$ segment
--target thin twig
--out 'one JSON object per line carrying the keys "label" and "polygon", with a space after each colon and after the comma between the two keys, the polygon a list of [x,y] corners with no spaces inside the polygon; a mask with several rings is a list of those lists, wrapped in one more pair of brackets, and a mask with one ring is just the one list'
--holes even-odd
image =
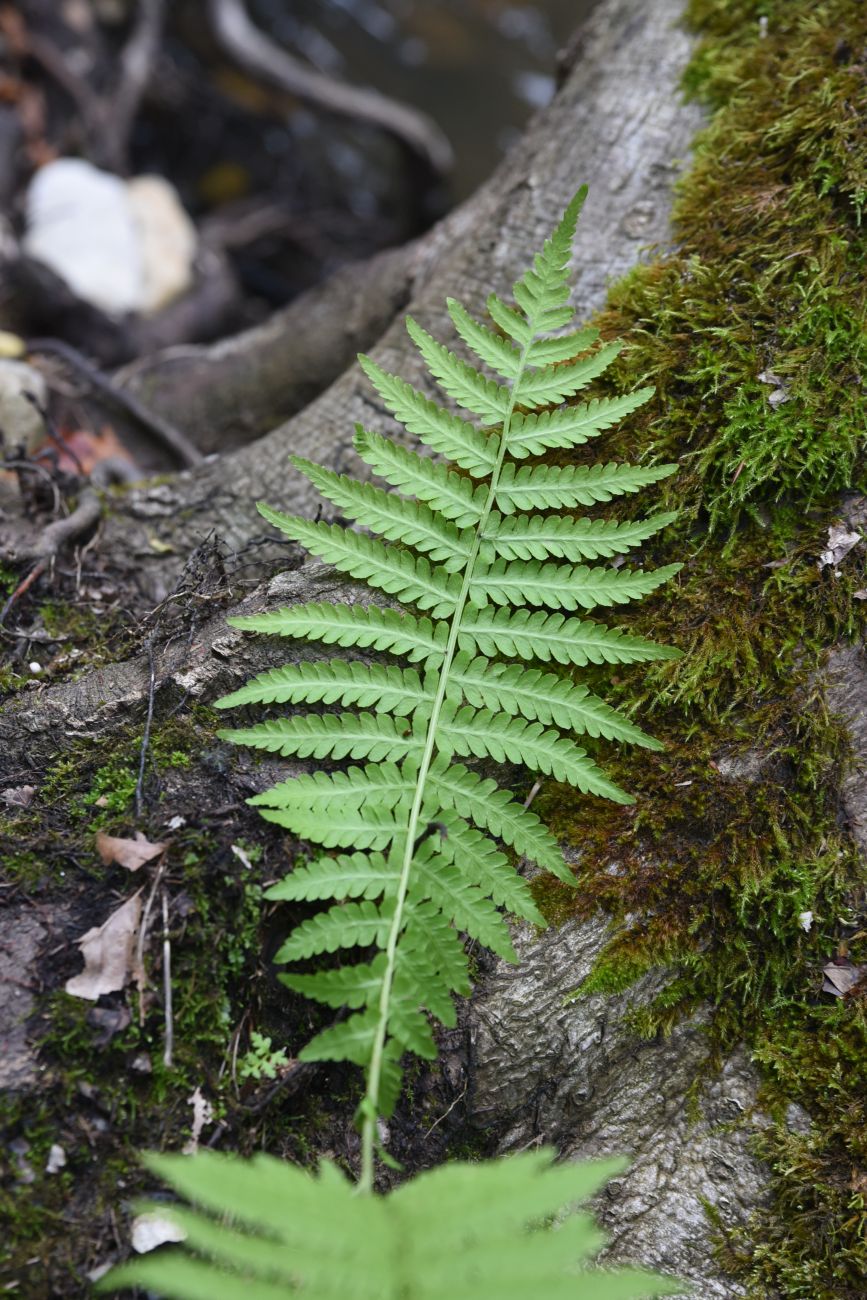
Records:
{"label": "thin twig", "polygon": [[165,1042],[163,1060],[164,1065],[168,1068],[172,1068],[173,1048],[173,1016],[171,970],[171,950],[168,921],[168,905],[166,892],[164,888],[161,896],[163,920],[163,975],[164,997],[165,1031]]}
{"label": "thin twig", "polygon": [[427,1139],[440,1123],[445,1120],[467,1093],[468,1087],[466,1083],[462,1091],[453,1101],[446,1111],[436,1119],[424,1135],[424,1139]]}
{"label": "thin twig", "polygon": [[524,802],[523,806],[525,810],[529,809],[536,797],[542,786],[542,782],[536,779],[527,797]]}
{"label": "thin twig", "polygon": [[48,558],[39,561],[21,583],[16,587],[7,600],[0,611],[0,626],[4,623],[7,616],[14,605],[44,573],[48,567]]}
{"label": "thin twig", "polygon": [[200,463],[203,459],[202,454],[182,432],[160,415],[149,409],[133,395],[121,388],[71,345],[62,340],[51,338],[28,339],[27,344],[29,352],[58,356],[95,388],[115,402],[177,457],[183,466],[188,468]]}
{"label": "thin twig", "polygon": [[138,974],[139,992],[139,1023],[143,1026],[145,1017],[144,1008],[144,992],[147,981],[144,964],[144,952],[150,916],[155,896],[162,880],[165,866],[165,855],[163,855],[146,902],[139,928],[136,950],[136,964],[135,969]]}
{"label": "thin twig", "polygon": [[147,712],[140,750],[139,769],[135,792],[135,816],[139,817],[142,809],[144,776],[153,717],[156,685],[155,665],[153,647],[153,634],[145,640],[145,649],[147,654],[149,671],[149,678]]}

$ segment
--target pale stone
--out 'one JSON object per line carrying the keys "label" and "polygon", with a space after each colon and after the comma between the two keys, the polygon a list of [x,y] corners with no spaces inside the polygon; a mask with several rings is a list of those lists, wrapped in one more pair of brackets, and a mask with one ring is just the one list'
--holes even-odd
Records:
{"label": "pale stone", "polygon": [[29,453],[42,441],[44,434],[44,423],[39,411],[25,395],[30,392],[43,409],[47,402],[47,385],[41,373],[31,366],[21,361],[0,358],[0,442],[11,448],[22,443]]}
{"label": "pale stone", "polygon": [[197,248],[197,236],[195,226],[183,207],[173,186],[161,177],[148,175],[135,178],[128,183],[128,193],[140,242],[143,267],[143,290],[140,309],[146,315],[153,314],[188,290],[193,284],[193,266]]}
{"label": "pale stone", "polygon": [[139,311],[143,298],[144,275],[141,239],[135,223],[127,186],[122,180],[79,159],[61,158],[38,170],[27,193],[27,232],[22,245],[29,256],[44,263],[63,279],[80,298],[111,314]]}

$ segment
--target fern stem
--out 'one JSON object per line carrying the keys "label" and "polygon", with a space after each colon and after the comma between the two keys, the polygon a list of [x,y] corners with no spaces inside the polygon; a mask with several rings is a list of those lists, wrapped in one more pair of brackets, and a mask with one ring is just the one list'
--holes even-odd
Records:
{"label": "fern stem", "polygon": [[535,331],[522,348],[519,365],[513,382],[509,404],[504,419],[496,463],[492,469],[488,494],[464,570],[462,585],[452,618],[437,691],[433,704],[407,826],[404,855],[395,903],[395,909],[386,946],[386,962],[378,1008],[378,1020],[374,1038],[364,1100],[362,1104],[362,1160],[358,1191],[369,1194],[373,1190],[375,1145],[379,1092],[388,1025],[390,1001],[395,975],[397,947],[403,924],[403,915],[412,869],[413,856],[424,799],[426,781],[436,748],[436,736],[452,663],[456,652],[463,614],[468,597],[482,538],[495,501],[518,391]]}

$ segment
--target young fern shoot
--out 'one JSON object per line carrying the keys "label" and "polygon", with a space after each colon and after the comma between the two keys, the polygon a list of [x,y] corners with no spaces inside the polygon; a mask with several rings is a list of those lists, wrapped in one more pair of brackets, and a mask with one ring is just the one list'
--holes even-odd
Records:
{"label": "young fern shoot", "polygon": [[340,475],[297,457],[292,462],[340,512],[376,536],[259,507],[265,518],[311,553],[392,598],[388,607],[319,603],[231,620],[238,628],[390,654],[397,663],[322,658],[270,670],[218,703],[218,707],[271,703],[340,705],[360,711],[301,713],[219,733],[226,739],[283,754],[364,764],[284,781],[253,800],[266,818],[325,848],[345,850],[298,869],[268,892],[271,899],[316,900],[332,904],[296,928],[276,957],[285,962],[358,947],[378,949],[373,959],[314,974],[283,974],[287,986],[352,1015],[320,1033],[301,1053],[302,1060],[348,1060],[364,1068],[361,1188],[373,1189],[378,1117],[390,1114],[399,1092],[402,1054],[436,1055],[429,1016],[454,1025],[453,994],[470,991],[462,931],[510,961],[515,958],[502,909],[542,925],[527,885],[502,850],[502,843],[570,882],[558,844],[534,813],[462,760],[508,761],[603,798],[631,802],[571,737],[571,732],[658,748],[630,719],[567,677],[524,665],[534,660],[571,666],[653,660],[677,653],[583,617],[583,612],[636,600],[671,578],[677,564],[651,572],[588,562],[623,555],[672,521],[671,513],[626,523],[575,516],[574,511],[660,481],[676,467],[610,464],[555,466],[526,463],[543,452],[582,445],[650,398],[652,390],[579,404],[569,401],[610,366],[621,345],[597,346],[597,330],[562,332],[572,319],[566,273],[585,189],[581,189],[526,274],[514,285],[514,308],[492,295],[487,304],[498,333],[450,299],[448,310],[461,340],[492,376],[466,363],[409,318],[406,326],[438,387],[475,421],[447,410],[363,356],[360,363],[391,414],[445,463],[359,426],[354,444],[360,457],[391,490]]}

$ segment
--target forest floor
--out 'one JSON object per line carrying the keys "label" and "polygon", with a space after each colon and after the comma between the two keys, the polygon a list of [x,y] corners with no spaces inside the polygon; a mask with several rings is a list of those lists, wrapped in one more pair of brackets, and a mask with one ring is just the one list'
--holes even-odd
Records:
{"label": "forest floor", "polygon": [[[867,905],[862,842],[840,795],[859,752],[825,685],[830,659],[864,638],[867,595],[864,435],[867,423],[863,284],[865,275],[867,29],[860,0],[692,0],[688,15],[703,37],[684,84],[712,113],[676,202],[676,250],[650,260],[613,287],[596,324],[630,343],[614,369],[617,389],[654,384],[657,397],[593,452],[596,459],[659,457],[682,465],[660,508],[677,508],[680,519],[646,554],[651,563],[685,562],[677,582],[620,621],[629,630],[680,646],[682,660],[619,673],[607,698],[633,702],[644,726],[667,742],[665,754],[606,758],[606,767],[639,800],[637,817],[544,784],[535,806],[559,836],[584,848],[577,894],[539,880],[536,895],[552,922],[598,907],[630,918],[584,988],[620,990],[652,966],[667,964],[678,976],[634,1029],[655,1036],[702,1003],[711,1003],[708,1062],[742,1040],[763,1072],[767,1124],[758,1151],[770,1169],[770,1200],[738,1235],[720,1234],[719,1255],[734,1279],[756,1297],[857,1300],[867,1271]],[[110,752],[84,735],[48,772],[12,774],[0,823],[5,849],[4,980],[11,988],[35,947],[46,953],[36,983],[15,991],[40,1055],[18,1061],[26,1092],[5,1095],[2,1212],[11,1225],[0,1275],[7,1291],[37,1298],[87,1294],[88,1281],[124,1250],[129,1203],[149,1182],[135,1162],[142,1148],[177,1148],[192,1139],[244,1153],[263,1147],[304,1164],[327,1152],[351,1165],[358,1149],[352,1118],[359,1083],[351,1069],[299,1067],[278,1049],[302,1044],[321,1023],[311,1004],[286,997],[269,962],[293,918],[261,895],[288,846],[243,803],[261,785],[262,769],[215,738],[217,713],[180,695],[144,735],[138,721],[120,730]],[[122,591],[111,591],[96,546],[83,585],[72,571],[22,598],[22,610],[39,612],[45,636],[32,650],[58,679],[147,647],[154,625],[130,625]],[[394,1154],[412,1169],[458,1153],[495,1150],[497,1133],[469,1128],[455,1083],[462,1070],[460,1034],[448,1038],[441,1061],[412,1075],[390,1134]],[[115,990],[92,1005],[59,990],[82,966],[74,942],[137,890],[156,918],[136,989]],[[169,619],[188,640],[232,598],[216,548],[203,555]],[[127,867],[100,862],[97,835],[130,836],[131,827],[160,848],[131,884]],[[3,685],[26,691],[33,676],[10,659]],[[163,996],[166,953],[171,952],[172,1011]],[[0,578],[10,595],[23,575],[7,567]],[[827,969],[852,973],[843,996]],[[606,868],[614,854],[627,869],[615,877]],[[811,1122],[792,1126],[792,1105]],[[645,870],[650,847],[661,871]]]}

